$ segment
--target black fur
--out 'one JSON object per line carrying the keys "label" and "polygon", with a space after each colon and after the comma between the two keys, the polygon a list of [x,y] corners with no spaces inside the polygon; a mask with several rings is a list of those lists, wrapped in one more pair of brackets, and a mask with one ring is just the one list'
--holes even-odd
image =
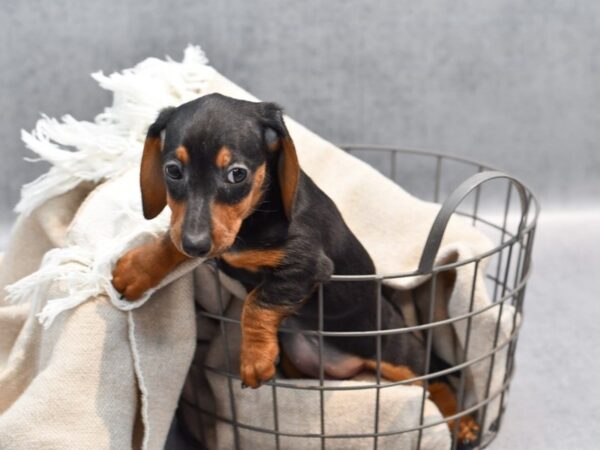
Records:
{"label": "black fur", "polygon": [[[211,236],[211,208],[215,203],[235,205],[250,194],[257,169],[265,164],[266,169],[262,194],[252,213],[245,218],[233,244],[227,251],[232,254],[252,250],[276,249],[283,252],[283,258],[273,267],[264,266],[247,271],[232,267],[223,259],[217,258],[220,269],[241,282],[256,295],[255,300],[264,308],[285,308],[291,315],[282,323],[286,328],[316,331],[319,327],[318,283],[323,283],[323,330],[359,332],[376,330],[378,284],[373,281],[349,282],[329,281],[330,275],[365,275],[375,273],[374,264],[366,250],[345,223],[335,204],[304,172],[300,171],[292,208],[290,213],[288,189],[282,194],[280,175],[285,151],[275,145],[290,138],[283,120],[281,108],[272,103],[252,103],[213,94],[162,112],[147,135],[156,139],[166,129],[162,158],[163,165],[176,164],[183,171],[180,179],[165,178],[170,198],[187,204],[181,235]],[[341,378],[351,377],[361,369],[360,361],[376,358],[377,337],[326,337],[322,360],[326,376]],[[417,374],[424,374],[425,344],[412,333],[399,333],[382,337],[382,359],[390,364],[408,366]],[[280,347],[294,366],[307,376],[319,377],[319,341],[314,335],[279,332]],[[249,177],[236,184],[226,183],[225,174],[227,169],[216,164],[216,155],[224,145],[230,150],[233,164],[243,164],[249,171]],[[382,297],[381,329],[401,328],[405,325],[400,309]],[[438,371],[448,366],[432,354],[430,371]],[[176,157],[176,149],[184,145],[190,160],[183,164]],[[354,356],[361,356],[358,367]]]}
{"label": "black fur", "polygon": [[[210,201],[234,204],[249,193],[251,179],[233,187],[224,183],[214,160],[219,149],[225,145],[232,151],[234,160],[243,163],[252,171],[266,162],[267,168],[264,194],[256,209],[243,223],[231,252],[253,249],[284,248],[285,256],[281,264],[273,269],[264,269],[257,273],[231,267],[224,260],[218,259],[220,269],[243,283],[248,290],[259,287],[257,300],[265,307],[284,306],[295,312],[286,325],[307,329],[318,329],[318,310],[317,283],[324,283],[324,331],[370,331],[376,329],[377,284],[373,281],[355,282],[326,282],[333,273],[343,275],[374,274],[375,267],[368,253],[345,223],[335,204],[304,172],[300,173],[292,217],[288,218],[284,212],[278,178],[279,152],[269,151],[267,129],[273,130],[281,138],[288,136],[280,107],[272,103],[256,103],[232,99],[218,94],[212,94],[163,112],[158,119],[162,128],[166,128],[163,162],[175,161],[175,149],[183,144],[190,152],[190,162],[182,181],[167,180],[167,188],[173,199],[188,203],[185,227],[210,228]],[[404,334],[383,340],[387,361],[409,365],[410,355],[414,357],[418,343],[409,335]],[[372,337],[339,337],[325,340],[340,350],[367,358],[375,357],[376,339]],[[402,326],[402,319],[384,298],[382,316],[384,328]],[[386,345],[389,339],[394,346]]]}

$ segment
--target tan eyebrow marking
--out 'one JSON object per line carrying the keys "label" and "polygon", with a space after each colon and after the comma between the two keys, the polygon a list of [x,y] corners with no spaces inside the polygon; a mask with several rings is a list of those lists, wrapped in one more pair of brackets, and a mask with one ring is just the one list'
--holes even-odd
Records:
{"label": "tan eyebrow marking", "polygon": [[177,158],[184,164],[188,164],[189,162],[189,154],[186,148],[182,146],[181,146],[176,149],[175,153]]}
{"label": "tan eyebrow marking", "polygon": [[231,161],[231,152],[226,146],[222,146],[216,155],[215,162],[218,168],[225,168]]}

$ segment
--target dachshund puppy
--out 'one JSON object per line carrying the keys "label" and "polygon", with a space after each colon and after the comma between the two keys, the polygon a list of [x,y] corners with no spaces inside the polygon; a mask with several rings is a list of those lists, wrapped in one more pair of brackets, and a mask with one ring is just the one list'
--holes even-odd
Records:
{"label": "dachshund puppy", "polygon": [[[244,303],[241,320],[242,333],[240,373],[243,384],[255,388],[275,375],[277,359],[283,347],[282,366],[288,374],[318,377],[322,358],[326,378],[344,379],[379,368],[382,377],[395,381],[409,380],[423,372],[423,345],[409,333],[382,337],[382,364],[376,364],[377,343],[375,337],[326,337],[321,355],[313,337],[297,333],[279,332],[280,326],[301,330],[350,331],[371,331],[377,329],[377,286],[374,281],[354,282],[327,282],[333,273],[343,275],[372,274],[376,271],[369,254],[346,225],[336,206],[300,168],[294,144],[285,125],[281,108],[272,103],[254,103],[212,94],[161,112],[148,131],[144,147],[140,178],[144,216],[148,219],[155,217],[168,205],[172,213],[169,233],[161,239],[130,251],[119,260],[113,272],[113,285],[126,299],[133,300],[160,283],[163,277],[188,258],[215,258],[223,271],[244,284],[249,293]],[[382,328],[403,326],[401,319],[390,303],[382,300]],[[448,385],[430,391],[435,402],[456,402]],[[477,424],[469,417],[462,433],[461,440],[476,439]],[[322,323],[320,323],[317,286],[323,282]],[[455,414],[456,406],[443,414]]]}

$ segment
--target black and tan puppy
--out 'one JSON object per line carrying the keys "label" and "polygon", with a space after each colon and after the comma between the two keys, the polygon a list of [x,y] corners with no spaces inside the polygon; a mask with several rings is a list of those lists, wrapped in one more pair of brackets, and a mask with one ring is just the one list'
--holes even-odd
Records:
{"label": "black and tan puppy", "polygon": [[[335,205],[300,168],[294,145],[285,126],[281,109],[273,103],[254,103],[212,94],[174,108],[164,109],[148,131],[141,168],[141,185],[144,215],[148,219],[156,217],[167,204],[172,211],[170,231],[163,239],[132,250],[120,259],[113,273],[114,287],[131,301],[158,284],[165,275],[184,260],[195,257],[216,258],[222,270],[243,283],[250,292],[243,305],[240,375],[243,383],[254,388],[274,376],[281,345],[283,352],[282,364],[289,374],[319,377],[319,350],[313,339],[296,333],[278,333],[283,321],[288,328],[316,330],[319,325],[316,285],[324,282],[323,329],[327,331],[370,331],[376,329],[376,285],[371,281],[326,283],[331,274],[373,274],[375,269],[370,256],[347,226]],[[376,340],[372,337],[340,337],[325,339],[324,366],[327,378],[349,378],[365,370],[375,371]],[[405,381],[423,372],[423,347],[410,333],[383,338],[381,371],[382,377],[395,381]],[[388,302],[383,301],[383,328],[403,326],[401,317]],[[453,394],[447,386],[430,390],[434,401],[440,404],[454,401]],[[473,421],[463,432],[462,439],[475,438],[476,425]]]}

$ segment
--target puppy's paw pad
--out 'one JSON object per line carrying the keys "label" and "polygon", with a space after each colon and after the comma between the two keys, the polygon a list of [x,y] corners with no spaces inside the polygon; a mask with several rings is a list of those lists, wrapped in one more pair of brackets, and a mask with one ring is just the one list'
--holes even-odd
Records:
{"label": "puppy's paw pad", "polygon": [[469,416],[465,416],[460,419],[459,428],[457,438],[458,442],[467,445],[471,445],[476,443],[478,439],[479,435],[480,428],[473,418]]}

